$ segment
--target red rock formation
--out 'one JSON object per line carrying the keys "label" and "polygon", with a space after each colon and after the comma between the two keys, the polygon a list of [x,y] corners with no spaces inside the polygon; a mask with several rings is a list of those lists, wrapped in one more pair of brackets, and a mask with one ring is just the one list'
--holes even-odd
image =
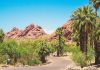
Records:
{"label": "red rock formation", "polygon": [[15,27],[9,32],[5,34],[6,38],[16,38],[14,39],[23,38],[29,38],[34,39],[44,35],[46,35],[46,34],[43,29],[39,26],[35,26],[34,24],[31,24],[28,26],[23,30],[19,30],[19,29]]}
{"label": "red rock formation", "polygon": [[[35,24],[31,24],[28,26],[23,30],[19,30],[19,29],[15,27],[9,32],[5,34],[6,38],[13,38],[17,39],[22,38],[27,38],[31,39],[29,38],[34,39],[40,37],[44,35],[46,35],[46,34],[42,28],[42,27],[34,25]],[[71,40],[71,37],[72,31],[70,27],[72,22],[70,19],[69,21],[64,24],[61,28],[65,30],[64,31],[63,35],[66,39]],[[55,32],[50,35],[50,40],[53,40],[57,38],[56,34],[55,33]]]}
{"label": "red rock formation", "polygon": [[[70,27],[72,23],[72,20],[67,21],[62,27],[61,27],[64,31],[63,35],[66,39],[71,40],[71,36],[72,32],[71,27]],[[55,32],[51,34],[50,39],[51,40],[53,40],[57,38],[56,34],[55,33]]]}

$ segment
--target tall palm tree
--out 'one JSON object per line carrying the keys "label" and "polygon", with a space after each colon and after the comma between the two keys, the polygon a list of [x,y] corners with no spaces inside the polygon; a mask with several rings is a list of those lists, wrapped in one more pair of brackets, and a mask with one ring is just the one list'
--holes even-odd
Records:
{"label": "tall palm tree", "polygon": [[100,64],[100,22],[97,22],[96,24],[94,36],[95,37],[94,40],[95,54],[96,54],[95,59],[95,64]]}
{"label": "tall palm tree", "polygon": [[89,37],[88,39],[90,33],[90,31],[91,33],[94,28],[95,23],[94,25],[95,22],[96,14],[94,13],[92,8],[87,6],[83,6],[85,7],[80,8],[74,12],[72,16],[73,24],[72,25],[73,33],[76,33],[79,37],[78,36],[80,44],[80,49],[84,54],[85,52],[87,56],[87,51],[88,41]]}
{"label": "tall palm tree", "polygon": [[4,33],[2,29],[0,29],[0,42],[3,42],[4,37]]}
{"label": "tall palm tree", "polygon": [[97,12],[100,6],[100,0],[90,0],[90,3],[92,3],[94,8],[95,8],[96,14],[97,15],[99,14]]}
{"label": "tall palm tree", "polygon": [[62,39],[63,29],[62,28],[58,28],[56,31],[57,38],[59,46],[58,44],[57,49],[57,56],[63,55],[62,54],[62,47],[63,49],[62,44]]}

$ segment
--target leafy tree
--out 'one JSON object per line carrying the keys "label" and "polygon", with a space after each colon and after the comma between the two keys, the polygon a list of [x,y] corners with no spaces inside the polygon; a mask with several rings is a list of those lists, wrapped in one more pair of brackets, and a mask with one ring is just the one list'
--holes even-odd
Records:
{"label": "leafy tree", "polygon": [[84,52],[87,56],[87,49],[89,36],[90,32],[92,32],[94,30],[95,26],[94,22],[95,24],[95,20],[96,16],[95,13],[94,13],[92,8],[87,6],[83,6],[85,7],[80,8],[74,12],[72,16],[73,24],[72,25],[73,33],[77,35],[79,39],[80,48],[82,52]]}
{"label": "leafy tree", "polygon": [[37,47],[39,58],[40,56],[40,61],[41,59],[42,63],[46,63],[46,55],[47,57],[50,53],[50,48],[48,47],[48,43],[46,41],[42,41],[38,43],[38,49]]}
{"label": "leafy tree", "polygon": [[19,56],[19,53],[17,48],[18,46],[17,42],[14,40],[8,40],[4,42],[3,42],[0,47],[1,51],[1,54],[9,57],[6,57],[6,59],[11,59],[12,64],[16,63]]}

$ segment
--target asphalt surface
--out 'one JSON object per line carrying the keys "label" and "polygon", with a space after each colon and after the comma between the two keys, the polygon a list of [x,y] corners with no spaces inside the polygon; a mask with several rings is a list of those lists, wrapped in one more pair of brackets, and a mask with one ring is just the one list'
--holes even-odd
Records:
{"label": "asphalt surface", "polygon": [[65,69],[67,65],[71,64],[71,61],[66,58],[68,57],[57,57],[51,56],[48,58],[49,62],[52,62],[50,63],[45,65],[37,66],[33,66],[29,67],[31,66],[25,67],[10,67],[0,69],[2,70],[64,70]]}

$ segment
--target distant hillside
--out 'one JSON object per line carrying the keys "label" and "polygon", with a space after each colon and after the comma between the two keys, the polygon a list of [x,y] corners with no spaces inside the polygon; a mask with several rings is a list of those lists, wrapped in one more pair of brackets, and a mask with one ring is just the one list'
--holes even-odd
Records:
{"label": "distant hillside", "polygon": [[35,24],[31,24],[28,26],[23,30],[19,30],[19,29],[15,27],[10,31],[5,34],[5,37],[8,38],[18,39],[21,38],[29,38],[34,39],[47,34],[45,32],[42,28],[42,27],[34,25]]}
{"label": "distant hillside", "polygon": [[[5,34],[5,38],[9,38],[18,39],[22,38],[27,39],[35,39],[46,35],[49,36],[49,40],[53,40],[57,38],[56,34],[55,33],[55,32],[49,35],[47,35],[47,34],[42,28],[42,27],[34,25],[35,24],[31,24],[28,26],[23,30],[21,30],[15,27],[10,31]],[[65,30],[64,31],[63,35],[66,39],[71,40],[71,37],[72,31],[70,27],[72,23],[72,20],[67,21],[63,26],[62,24],[61,28]]]}

